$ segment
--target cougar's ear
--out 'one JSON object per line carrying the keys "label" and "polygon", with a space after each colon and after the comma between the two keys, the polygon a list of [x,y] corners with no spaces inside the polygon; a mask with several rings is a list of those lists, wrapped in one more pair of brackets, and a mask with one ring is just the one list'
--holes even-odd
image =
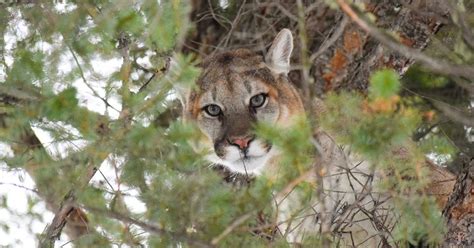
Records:
{"label": "cougar's ear", "polygon": [[293,48],[293,37],[289,29],[282,29],[278,34],[274,40],[267,54],[265,59],[267,64],[275,73],[280,74],[282,73],[287,74],[290,69],[290,58]]}

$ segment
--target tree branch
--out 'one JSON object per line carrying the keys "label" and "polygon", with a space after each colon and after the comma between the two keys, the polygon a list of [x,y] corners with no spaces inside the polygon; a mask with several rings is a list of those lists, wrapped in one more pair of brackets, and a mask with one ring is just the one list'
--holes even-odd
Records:
{"label": "tree branch", "polygon": [[474,67],[470,66],[450,64],[444,61],[429,56],[417,50],[404,45],[387,35],[364,19],[344,0],[336,0],[341,9],[360,27],[384,45],[406,57],[421,63],[423,66],[441,74],[455,76],[460,76],[473,79],[474,77]]}
{"label": "tree branch", "polygon": [[454,121],[462,124],[469,127],[474,127],[474,116],[472,116],[472,114],[467,113],[463,113],[460,111],[452,107],[448,104],[438,101],[431,101],[434,106],[450,119]]}
{"label": "tree branch", "polygon": [[158,225],[153,224],[144,222],[122,214],[115,211],[96,208],[95,207],[81,206],[76,206],[87,210],[94,213],[104,215],[111,218],[121,221],[125,223],[132,224],[140,227],[152,234],[165,235],[171,236],[173,239],[185,242],[189,244],[193,247],[199,247],[210,248],[214,246],[207,243],[190,237],[185,234],[176,233],[169,231]]}
{"label": "tree branch", "polygon": [[[61,205],[60,210],[58,210],[58,205],[54,195],[50,194],[46,189],[37,186],[39,195],[45,202],[48,209],[56,214],[55,219],[52,225],[45,229],[45,234],[49,228],[50,230],[48,236],[53,238],[46,240],[41,237],[39,247],[53,247],[54,240],[58,238],[62,229],[66,226],[66,231],[70,238],[74,239],[88,232],[90,232],[94,229],[88,225],[84,213],[79,209],[66,207],[70,205],[63,203],[68,201],[69,193],[65,200]],[[31,129],[26,129],[14,146],[12,148],[15,154],[29,154],[35,151],[46,153],[43,146]],[[25,170],[36,183],[38,180],[38,171],[41,171],[42,167],[37,165],[35,159],[30,159],[28,160],[32,165],[28,164],[24,166]],[[70,225],[66,225],[66,219],[70,221]],[[48,235],[42,235],[42,237],[46,237]],[[64,222],[60,221],[61,219],[65,220]]]}
{"label": "tree branch", "polygon": [[[69,192],[62,203],[59,209],[56,213],[50,225],[49,223],[41,236],[38,247],[41,248],[45,248],[54,247],[55,240],[59,239],[63,229],[67,222],[68,217],[77,209],[72,206],[75,199],[73,191],[69,191]],[[87,225],[86,218],[83,223]]]}
{"label": "tree branch", "polygon": [[448,7],[451,14],[451,16],[453,20],[459,27],[461,29],[463,38],[466,44],[472,49],[474,49],[474,35],[472,31],[472,29],[469,25],[466,19],[465,12],[460,10],[460,8],[452,1],[446,1],[446,3]]}

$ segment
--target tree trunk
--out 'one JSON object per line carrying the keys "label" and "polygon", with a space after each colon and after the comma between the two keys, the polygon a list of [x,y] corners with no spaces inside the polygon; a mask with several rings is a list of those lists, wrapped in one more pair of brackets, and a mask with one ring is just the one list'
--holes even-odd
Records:
{"label": "tree trunk", "polygon": [[474,168],[474,158],[464,158],[463,161],[462,171],[458,176],[452,192],[443,210],[443,214],[445,217],[448,224],[448,230],[443,247],[447,247],[451,248],[458,247],[472,247],[474,244]]}

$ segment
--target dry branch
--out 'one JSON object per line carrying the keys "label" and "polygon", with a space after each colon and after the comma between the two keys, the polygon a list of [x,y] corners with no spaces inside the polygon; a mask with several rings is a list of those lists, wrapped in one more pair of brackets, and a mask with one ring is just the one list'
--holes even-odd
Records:
{"label": "dry branch", "polygon": [[432,104],[445,115],[450,119],[456,122],[458,122],[468,127],[474,127],[474,115],[469,113],[464,113],[455,108],[452,107],[448,104],[442,102],[436,101],[432,101]]}

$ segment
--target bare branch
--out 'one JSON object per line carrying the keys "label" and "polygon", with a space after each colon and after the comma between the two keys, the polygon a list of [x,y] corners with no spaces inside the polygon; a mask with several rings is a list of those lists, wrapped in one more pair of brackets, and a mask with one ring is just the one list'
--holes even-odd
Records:
{"label": "bare branch", "polygon": [[284,7],[281,3],[277,2],[269,1],[271,2],[260,3],[259,6],[265,7],[263,6],[270,7],[275,7],[280,11],[286,16],[292,20],[296,22],[298,21],[298,17],[291,13],[288,9]]}
{"label": "bare branch", "polygon": [[348,19],[347,17],[343,17],[343,18],[336,30],[334,32],[329,39],[325,40],[318,50],[319,51],[317,51],[311,55],[309,60],[312,62],[324,53],[326,52],[326,50],[336,43],[336,42],[342,35],[348,23]]}
{"label": "bare branch", "polygon": [[[66,44],[66,45],[71,53],[77,66],[78,66],[79,71],[84,84],[92,91],[93,95],[103,101],[106,106],[111,108],[118,112],[120,111],[118,110],[111,105],[104,97],[101,97],[99,93],[90,85],[86,79],[81,65],[74,51],[70,45],[68,44]],[[63,39],[67,39],[64,37],[63,35]]]}
{"label": "bare branch", "polygon": [[465,80],[461,79],[463,78],[458,78],[454,77],[453,79],[456,84],[462,88],[466,90],[473,96],[474,96],[474,83],[470,83]]}
{"label": "bare branch", "polygon": [[438,109],[445,115],[452,120],[456,122],[458,122],[466,126],[473,127],[474,127],[474,117],[473,115],[468,113],[464,113],[452,107],[448,104],[442,102],[436,101],[432,101],[433,105]]}
{"label": "bare branch", "polygon": [[446,1],[446,3],[448,7],[451,14],[451,16],[454,21],[459,27],[461,29],[463,38],[465,42],[470,48],[474,49],[474,35],[472,31],[472,27],[469,27],[469,25],[466,19],[465,12],[460,10],[460,8],[452,1]]}
{"label": "bare branch", "polygon": [[23,189],[29,191],[30,191],[34,193],[39,194],[38,190],[36,189],[29,188],[22,185],[17,184],[13,183],[8,183],[0,182],[0,185],[8,185]]}

